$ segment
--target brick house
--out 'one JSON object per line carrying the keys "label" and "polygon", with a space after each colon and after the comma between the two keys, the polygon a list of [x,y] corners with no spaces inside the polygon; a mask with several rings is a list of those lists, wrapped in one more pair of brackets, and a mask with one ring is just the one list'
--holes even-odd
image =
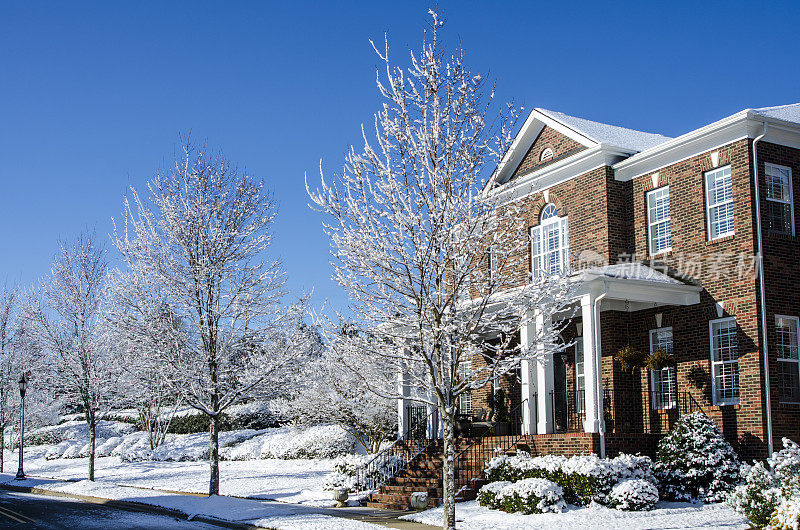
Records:
{"label": "brick house", "polygon": [[[758,109],[748,109],[675,138],[598,123],[543,109],[533,109],[486,189],[504,200],[527,202],[531,240],[528,253],[516,262],[521,280],[566,267],[580,282],[571,318],[563,334],[564,343],[574,343],[566,351],[523,363],[520,370],[464,398],[461,411],[477,420],[485,419],[497,389],[504,389],[512,425],[539,452],[654,453],[657,441],[682,413],[699,410],[712,417],[743,458],[765,458],[769,446],[780,447],[781,436],[800,440],[800,361],[798,357],[798,323],[800,300],[791,290],[800,278],[800,241],[795,228],[795,197],[800,191],[792,177],[800,171],[800,104]],[[658,349],[672,356],[676,366],[627,369],[613,357],[626,345],[647,355]],[[399,399],[398,412],[401,433],[408,432],[415,421],[411,403]],[[427,438],[436,438],[437,422],[428,415]],[[529,334],[524,328],[518,340],[525,342]],[[758,263],[763,248],[763,275]]]}

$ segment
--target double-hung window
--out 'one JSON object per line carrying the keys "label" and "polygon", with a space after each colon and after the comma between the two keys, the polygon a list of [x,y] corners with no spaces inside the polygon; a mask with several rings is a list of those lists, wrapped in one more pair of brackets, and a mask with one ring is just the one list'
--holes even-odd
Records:
{"label": "double-hung window", "polygon": [[731,169],[729,165],[705,173],[706,202],[707,212],[708,238],[712,240],[734,234],[734,210],[732,184]]}
{"label": "double-hung window", "polygon": [[[458,412],[461,414],[472,414],[473,410],[472,397],[472,389],[465,389],[458,397]],[[463,383],[468,382],[472,369],[472,364],[470,360],[460,362],[457,369],[459,382]]]}
{"label": "double-hung window", "polygon": [[768,231],[790,235],[794,235],[793,202],[791,175],[791,168],[770,164],[765,164],[765,180],[766,194],[765,223]]}
{"label": "double-hung window", "polygon": [[777,353],[780,376],[781,402],[800,403],[800,357],[798,353],[798,317],[775,315],[777,347]]}
{"label": "double-hung window", "polygon": [[650,254],[653,255],[672,250],[672,245],[671,236],[670,203],[669,187],[666,186],[661,188],[648,192],[647,197],[648,233]]}
{"label": "double-hung window", "polygon": [[575,344],[575,378],[576,400],[576,410],[580,413],[585,412],[585,375],[584,352],[584,343],[582,337],[577,337]]}
{"label": "double-hung window", "polygon": [[488,258],[489,280],[491,281],[497,279],[497,249],[496,244],[490,244],[488,252]]}
{"label": "double-hung window", "polygon": [[[652,408],[658,410],[675,408],[677,403],[676,378],[676,367],[664,367],[658,370],[651,370]],[[671,356],[673,352],[673,333],[671,327],[667,327],[650,330],[650,353],[661,350]]]}
{"label": "double-hung window", "polygon": [[738,404],[740,396],[737,325],[735,318],[731,317],[709,321],[712,370],[712,389],[714,405],[721,405]]}
{"label": "double-hung window", "polygon": [[558,217],[555,204],[549,203],[542,210],[540,217],[540,224],[531,229],[531,244],[532,272],[534,278],[545,275],[565,273],[569,268],[568,251],[568,222],[567,217]]}

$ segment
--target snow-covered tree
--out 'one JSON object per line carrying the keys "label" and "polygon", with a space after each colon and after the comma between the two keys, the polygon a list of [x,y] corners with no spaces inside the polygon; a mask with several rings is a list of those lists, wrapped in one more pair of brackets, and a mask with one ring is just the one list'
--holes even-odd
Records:
{"label": "snow-covered tree", "polygon": [[[382,363],[359,363],[360,374],[356,373],[341,362],[339,355],[333,350],[335,343],[324,349],[319,357],[310,360],[305,366],[302,373],[303,382],[301,388],[293,402],[293,406],[298,418],[303,421],[334,422],[338,424],[354,436],[357,441],[369,452],[375,453],[379,450],[381,443],[393,437],[397,431],[397,410],[395,401],[377,394],[371,390],[371,386],[387,387],[396,382],[396,374],[382,370]],[[376,381],[383,380],[382,384],[367,385],[366,380]]]}
{"label": "snow-covered tree", "polygon": [[28,331],[46,358],[45,364],[51,368],[46,374],[54,388],[68,402],[79,408],[83,414],[89,430],[89,480],[94,480],[96,428],[98,422],[108,413],[117,395],[118,366],[109,343],[103,340],[101,307],[105,293],[107,270],[106,252],[93,235],[82,234],[72,243],[62,243],[51,267],[51,274],[40,281],[37,287],[31,292],[24,309]]}
{"label": "snow-covered tree", "polygon": [[[334,277],[352,299],[349,316],[330,317],[324,325],[332,339],[347,320],[356,332],[340,339],[340,361],[358,372],[367,363],[380,363],[387,373],[403,374],[408,384],[418,390],[410,398],[437,407],[444,427],[444,528],[455,528],[454,425],[459,396],[516,367],[520,359],[535,355],[531,343],[540,346],[536,352],[554,349],[560,329],[554,314],[572,298],[573,288],[563,271],[531,278],[527,272],[530,243],[523,202],[500,203],[495,193],[483,191],[483,185],[509,145],[516,113],[513,108],[497,114],[493,109],[494,90],[466,67],[463,49],[447,56],[440,40],[441,19],[432,11],[432,24],[419,54],[412,52],[408,69],[394,67],[390,61],[388,44],[376,51],[383,64],[376,83],[384,104],[375,117],[375,141],[363,131],[364,149],[350,148],[341,173],[322,180],[320,188],[309,192],[314,207],[329,216],[323,224],[332,241]],[[383,380],[363,380],[385,397],[398,397],[397,384],[383,386]],[[523,325],[529,328],[528,340],[522,345],[516,340]],[[484,362],[466,364],[476,355],[482,355]],[[546,324],[530,327],[534,320]]]}
{"label": "snow-covered tree", "polygon": [[[280,261],[268,261],[265,254],[271,242],[271,227],[276,211],[272,195],[266,192],[262,182],[231,165],[225,158],[204,148],[194,148],[187,142],[172,168],[158,173],[148,184],[149,197],[142,198],[133,188],[124,202],[124,224],[115,228],[114,241],[128,267],[125,278],[131,294],[121,301],[121,311],[111,321],[130,328],[154,326],[156,333],[164,333],[160,340],[177,346],[154,349],[160,360],[166,385],[180,396],[185,403],[207,415],[210,420],[209,441],[210,495],[219,494],[219,437],[220,415],[229,407],[245,399],[268,395],[279,390],[274,381],[303,346],[295,344],[290,333],[305,310],[302,303],[286,309],[280,302],[284,294],[284,276]],[[178,327],[146,321],[166,314],[182,323]]]}
{"label": "snow-covered tree", "polygon": [[20,362],[16,334],[18,322],[18,290],[4,286],[0,292],[0,472],[3,472],[4,462],[3,449],[5,445],[5,430],[16,417],[18,389],[17,383],[23,368]]}

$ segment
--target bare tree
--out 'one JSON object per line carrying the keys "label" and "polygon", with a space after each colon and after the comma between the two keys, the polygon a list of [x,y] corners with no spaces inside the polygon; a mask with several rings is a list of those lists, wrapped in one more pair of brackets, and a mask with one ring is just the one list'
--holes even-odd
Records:
{"label": "bare tree", "polygon": [[105,283],[107,272],[106,252],[93,235],[81,234],[72,244],[62,243],[51,267],[51,275],[41,280],[29,297],[25,309],[25,315],[31,336],[38,344],[53,370],[52,381],[58,391],[69,401],[81,409],[89,431],[89,480],[95,479],[95,448],[97,423],[108,413],[116,396],[118,372],[113,352],[103,340],[100,327],[102,323],[101,306],[105,292]]}
{"label": "bare tree", "polygon": [[17,346],[15,339],[15,329],[17,325],[17,309],[18,293],[16,289],[4,286],[0,292],[0,472],[3,472],[4,463],[5,431],[15,416],[11,410],[16,404],[13,398],[17,393],[17,380],[20,375],[21,366],[18,361]]}
{"label": "bare tree", "polygon": [[[384,104],[375,117],[375,142],[364,133],[363,151],[349,150],[342,173],[322,181],[320,190],[309,191],[314,207],[330,216],[323,224],[332,241],[334,277],[350,296],[352,316],[323,319],[325,328],[337,345],[341,360],[358,374],[365,363],[381,362],[389,373],[400,374],[415,392],[405,396],[397,390],[397,379],[390,385],[378,386],[379,380],[364,379],[374,390],[388,397],[403,397],[436,407],[443,424],[444,528],[455,528],[454,427],[458,398],[466,391],[484,386],[494,375],[506,373],[523,360],[555,347],[560,329],[555,315],[571,298],[572,286],[563,270],[531,277],[527,264],[529,244],[525,213],[518,202],[500,203],[494,194],[482,191],[483,184],[509,145],[516,112],[510,106],[505,113],[491,113],[494,90],[466,68],[463,49],[447,57],[439,40],[442,20],[432,11],[432,24],[419,53],[412,53],[408,69],[392,67],[388,46],[375,50],[386,67],[376,83]],[[345,320],[355,327],[356,333],[336,337]],[[486,362],[467,367],[474,355],[482,355]],[[515,341],[523,327],[529,333],[525,342]]]}
{"label": "bare tree", "polygon": [[[240,401],[277,390],[271,380],[278,377],[298,348],[288,337],[288,331],[305,310],[303,305],[287,309],[280,304],[284,293],[284,274],[279,260],[266,261],[276,209],[272,195],[266,192],[262,182],[237,169],[219,154],[197,149],[186,143],[173,168],[159,173],[148,183],[149,197],[143,200],[134,188],[124,202],[125,226],[115,226],[114,242],[129,267],[120,281],[127,284],[112,321],[135,334],[137,328],[151,337],[160,335],[159,342],[174,344],[150,350],[160,361],[166,384],[190,406],[209,416],[210,495],[219,494],[219,429],[221,412]],[[171,326],[164,322],[164,315],[180,320],[181,326]]]}

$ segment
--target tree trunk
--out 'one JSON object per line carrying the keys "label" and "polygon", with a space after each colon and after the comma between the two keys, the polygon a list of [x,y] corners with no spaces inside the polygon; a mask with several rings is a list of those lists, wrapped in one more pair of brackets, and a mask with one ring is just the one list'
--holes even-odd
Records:
{"label": "tree trunk", "polygon": [[93,413],[90,417],[89,438],[89,474],[88,478],[90,482],[95,480],[95,453],[96,431],[96,423],[95,418]]}
{"label": "tree trunk", "polygon": [[5,437],[4,436],[5,425],[0,423],[0,473],[4,472],[4,450],[5,452],[4,441]]}
{"label": "tree trunk", "polygon": [[454,416],[446,414],[442,407],[440,407],[440,414],[442,415],[444,431],[443,436],[443,516],[442,528],[446,530],[454,530],[456,521],[455,512],[455,461]]}
{"label": "tree trunk", "polygon": [[210,474],[209,495],[219,495],[219,415],[216,414],[210,417],[210,450],[209,454]]}

